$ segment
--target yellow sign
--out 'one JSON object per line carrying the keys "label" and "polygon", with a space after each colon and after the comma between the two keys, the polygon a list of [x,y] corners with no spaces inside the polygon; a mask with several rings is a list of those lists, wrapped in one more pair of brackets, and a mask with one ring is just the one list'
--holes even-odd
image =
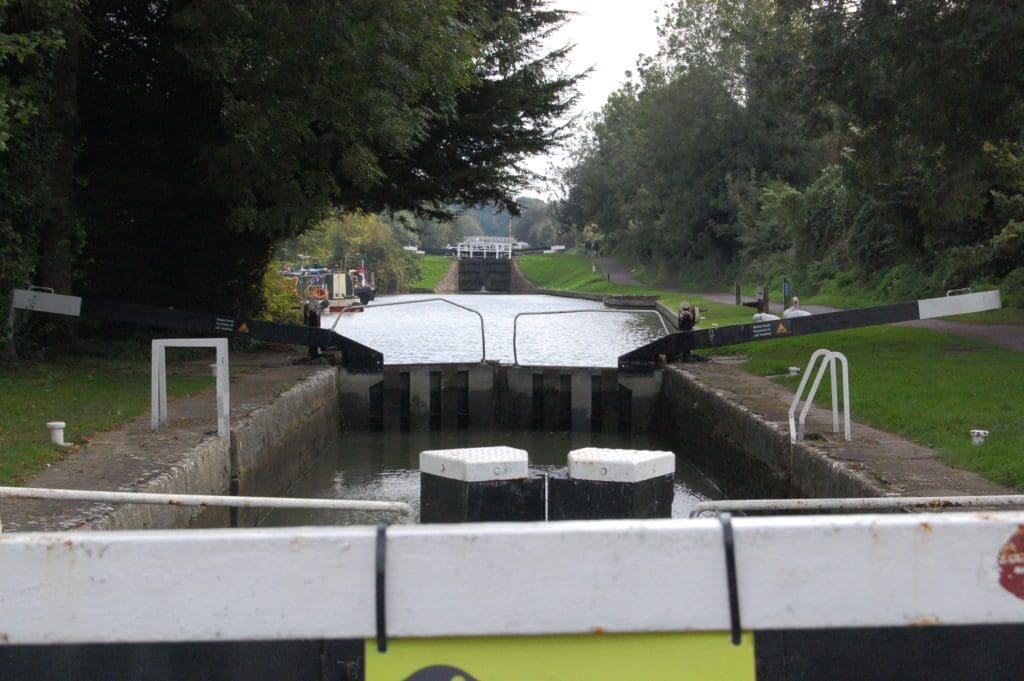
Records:
{"label": "yellow sign", "polygon": [[240,333],[249,333],[248,325],[244,322],[239,326],[238,331]]}
{"label": "yellow sign", "polygon": [[786,327],[784,323],[780,323],[778,326],[776,333],[779,334],[784,334],[789,332],[787,327]]}
{"label": "yellow sign", "polygon": [[716,632],[689,633],[605,634],[570,636],[533,636],[489,638],[402,639],[389,641],[387,653],[378,653],[375,640],[366,643],[366,681],[621,681],[628,678],[650,681],[755,681],[753,634],[745,632],[740,646],[732,645],[729,634]]}

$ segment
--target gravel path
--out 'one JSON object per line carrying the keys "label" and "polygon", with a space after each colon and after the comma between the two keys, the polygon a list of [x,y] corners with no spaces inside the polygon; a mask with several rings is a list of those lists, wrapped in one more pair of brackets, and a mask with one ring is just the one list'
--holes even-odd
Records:
{"label": "gravel path", "polygon": [[[1024,353],[1024,325],[1000,324],[974,324],[938,319],[930,319],[900,323],[909,326],[915,326],[960,336],[979,339],[999,347]],[[601,271],[607,274],[612,282],[624,285],[637,286],[646,286],[634,278],[630,269],[614,258],[606,257],[597,257],[596,262]],[[734,293],[713,293],[688,291],[678,288],[661,286],[666,290],[689,294],[724,304],[732,304],[736,301]],[[836,311],[839,309],[822,305],[802,305],[803,309],[816,314]],[[771,303],[771,312],[781,313],[782,307],[780,303]]]}

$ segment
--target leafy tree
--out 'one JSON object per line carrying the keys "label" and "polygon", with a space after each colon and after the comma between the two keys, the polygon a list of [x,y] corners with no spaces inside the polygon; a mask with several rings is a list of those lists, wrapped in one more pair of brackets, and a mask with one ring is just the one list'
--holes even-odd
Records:
{"label": "leafy tree", "polygon": [[557,212],[563,230],[576,230],[592,222],[608,235],[606,243],[645,261],[661,262],[661,269],[697,274],[709,285],[738,267],[759,278],[771,270],[793,267],[795,278],[813,286],[832,278],[894,296],[927,294],[972,283],[987,284],[1010,276],[1024,264],[1019,225],[1024,221],[1024,202],[1016,180],[1024,132],[1024,53],[1019,48],[1024,12],[1021,4],[927,0],[915,2],[823,0],[674,0],[659,25],[661,45],[657,54],[638,61],[638,78],[612,95],[576,150]]}
{"label": "leafy tree", "polygon": [[327,241],[332,247],[332,261],[345,264],[349,269],[365,263],[366,268],[374,271],[376,287],[383,292],[396,292],[406,287],[419,273],[414,259],[391,236],[390,227],[376,215],[359,212],[333,215],[323,222],[322,228]]}
{"label": "leafy tree", "polygon": [[448,215],[451,202],[514,204],[511,191],[529,177],[517,164],[523,157],[556,143],[562,133],[555,122],[572,100],[575,77],[553,76],[566,51],[535,55],[534,43],[564,21],[564,13],[547,10],[543,2],[488,0],[353,0],[349,2],[254,0],[231,3],[186,3],[170,0],[142,3],[93,0],[85,7],[92,34],[91,49],[82,56],[79,108],[84,133],[79,168],[82,174],[81,212],[88,225],[83,290],[96,294],[185,307],[255,310],[262,304],[253,272],[263,272],[275,242],[302,234],[339,208],[349,211],[410,210],[422,215]]}
{"label": "leafy tree", "polygon": [[301,308],[295,280],[282,274],[283,263],[276,259],[272,259],[263,275],[262,283],[263,297],[266,302],[261,318],[271,321],[297,324],[302,322]]}
{"label": "leafy tree", "polygon": [[431,120],[424,139],[414,154],[393,158],[384,168],[390,181],[379,186],[383,193],[373,193],[380,205],[419,205],[423,211],[438,218],[451,215],[443,205],[481,206],[490,204],[502,206],[515,215],[518,211],[514,193],[535,176],[522,165],[524,159],[566,141],[574,122],[565,118],[577,99],[576,86],[584,74],[561,75],[562,64],[572,46],[566,45],[543,54],[537,48],[566,21],[567,13],[549,8],[546,0],[480,0],[469,3],[463,15],[480,42],[472,83],[458,93],[452,110],[432,103],[432,109],[442,113]]}
{"label": "leafy tree", "polygon": [[[9,298],[4,294],[12,288],[29,285],[37,271],[44,282],[61,290],[69,289],[72,273],[69,264],[80,240],[80,228],[71,208],[73,156],[75,70],[72,66],[83,34],[75,0],[38,0],[34,2],[0,0],[0,321],[0,327],[6,327]],[[0,354],[11,359],[16,355],[9,334],[4,332]]]}
{"label": "leafy tree", "polygon": [[[851,8],[838,0],[804,5],[803,11],[812,30],[804,88],[810,103],[833,114],[825,120],[841,137],[849,151],[844,164],[851,182],[873,207],[872,217],[857,234],[864,237],[880,236],[893,245],[888,264],[914,257],[931,259],[952,249],[990,238],[1003,227],[993,193],[1000,183],[1000,170],[985,145],[1019,141],[1024,120],[1021,36],[1024,25],[1024,8],[1017,3],[962,2],[947,0],[890,3],[873,0]],[[875,251],[864,251],[861,258],[877,257]],[[863,260],[876,269],[879,261]]]}
{"label": "leafy tree", "polygon": [[[567,188],[557,213],[565,228],[574,230],[592,222],[611,237],[608,242],[642,260],[660,261],[667,272],[697,268],[713,279],[725,279],[737,262],[755,263],[752,234],[758,226],[758,198],[767,182],[778,181],[799,186],[813,178],[821,162],[821,152],[803,133],[804,114],[792,96],[792,76],[808,33],[772,0],[682,0],[670,4],[659,29],[662,44],[656,55],[639,59],[637,83],[631,80],[610,97],[565,177]],[[790,249],[792,234],[786,230],[782,251]]]}

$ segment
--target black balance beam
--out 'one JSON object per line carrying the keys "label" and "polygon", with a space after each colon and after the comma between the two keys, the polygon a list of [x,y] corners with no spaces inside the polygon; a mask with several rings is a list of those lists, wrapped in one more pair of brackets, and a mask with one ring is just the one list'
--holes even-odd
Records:
{"label": "black balance beam", "polygon": [[691,351],[739,344],[747,342],[783,338],[876,325],[999,309],[1001,305],[999,290],[906,302],[888,305],[720,327],[673,333],[622,355],[618,359],[619,370],[628,373],[646,373],[652,371],[662,360],[671,361],[688,358]]}
{"label": "black balance beam", "polygon": [[245,336],[261,341],[275,342],[319,349],[323,352],[340,352],[343,366],[352,373],[381,373],[383,366],[382,353],[330,330],[317,327],[277,323],[248,319],[238,319],[231,316],[154,307],[92,298],[83,298],[33,290],[14,289],[12,296],[12,307],[17,309],[91,319],[165,328],[202,334]]}

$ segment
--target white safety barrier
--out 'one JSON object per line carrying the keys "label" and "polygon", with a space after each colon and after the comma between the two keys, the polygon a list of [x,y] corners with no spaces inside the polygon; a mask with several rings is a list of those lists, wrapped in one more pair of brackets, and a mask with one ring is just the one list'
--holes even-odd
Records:
{"label": "white safety barrier", "polygon": [[[831,377],[833,432],[839,432],[838,400],[837,359],[842,365],[843,402],[844,418],[844,432],[845,440],[851,440],[850,400],[849,387],[849,371],[848,362],[844,354],[820,348],[812,354],[797,391],[792,401],[788,414],[791,442],[795,443],[801,441],[804,436],[806,418],[826,369],[830,369]],[[821,358],[821,364],[801,412],[797,423],[795,417],[796,409],[802,399],[807,382],[816,363]]]}
{"label": "white safety barrier", "polygon": [[966,496],[920,497],[818,498],[786,499],[746,499],[705,501],[697,503],[690,512],[690,517],[698,517],[707,513],[738,512],[746,513],[757,512],[777,513],[822,511],[869,512],[873,511],[956,509],[973,508],[1024,507],[1024,495],[970,495]]}
{"label": "white safety barrier", "polygon": [[168,422],[166,372],[166,347],[216,348],[216,391],[218,435],[230,443],[230,400],[228,350],[227,339],[215,339],[199,338],[197,339],[156,339],[152,340],[151,361],[151,426],[154,431]]}
{"label": "white safety barrier", "polygon": [[[730,526],[733,543],[725,543],[727,526],[718,519],[419,525],[392,526],[385,534],[370,527],[341,527],[10,534],[1,542],[0,629],[10,644],[373,638],[378,632],[375,604],[376,565],[387,590],[380,600],[392,638],[636,632],[729,631],[731,590],[746,630],[1024,623],[1024,512],[734,518]],[[735,588],[730,590],[725,553],[735,556]],[[386,541],[386,564],[374,559]]]}

